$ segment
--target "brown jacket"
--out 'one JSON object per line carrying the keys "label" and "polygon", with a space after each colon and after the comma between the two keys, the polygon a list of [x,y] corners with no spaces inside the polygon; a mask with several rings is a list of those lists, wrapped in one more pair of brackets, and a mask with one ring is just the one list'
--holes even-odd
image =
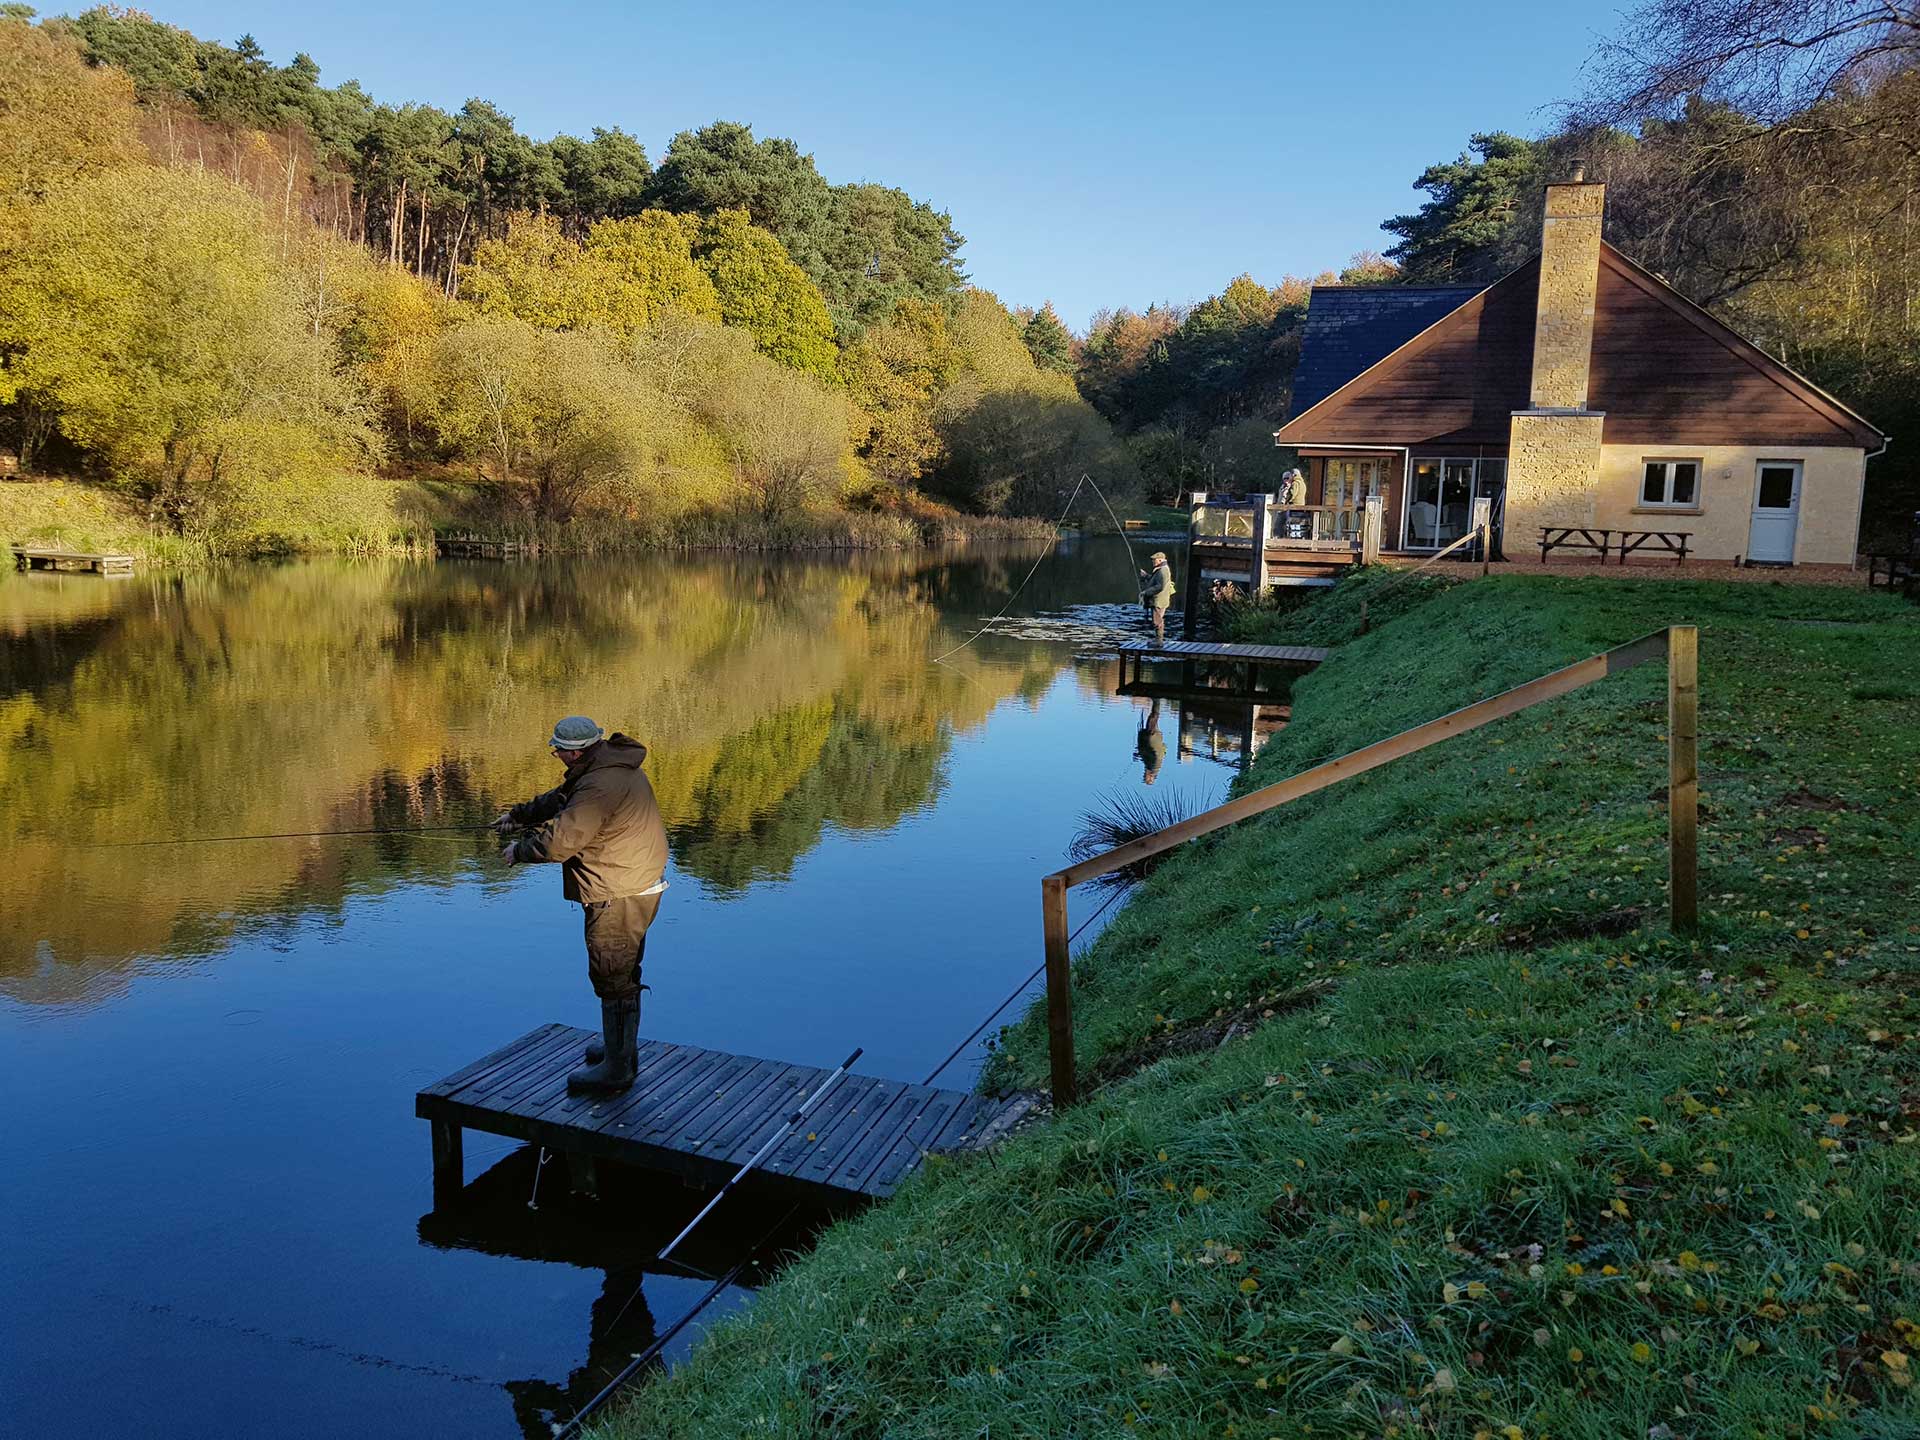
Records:
{"label": "brown jacket", "polygon": [[535,827],[515,843],[514,858],[518,863],[560,862],[564,869],[564,894],[568,900],[590,903],[644,894],[660,884],[669,856],[667,836],[650,783],[642,768],[647,747],[618,732],[592,747],[569,769],[559,787],[512,808],[508,815],[515,823]]}

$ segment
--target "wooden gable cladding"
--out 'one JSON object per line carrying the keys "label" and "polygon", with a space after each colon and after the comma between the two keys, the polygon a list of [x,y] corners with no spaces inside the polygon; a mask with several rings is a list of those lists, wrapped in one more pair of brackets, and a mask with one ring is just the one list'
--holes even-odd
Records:
{"label": "wooden gable cladding", "polygon": [[1800,445],[1877,447],[1883,438],[1872,426],[1742,338],[1609,245],[1602,244],[1587,406],[1605,414],[1604,443],[1661,445]]}
{"label": "wooden gable cladding", "polygon": [[1275,436],[1279,444],[1365,444],[1370,445],[1507,444],[1511,412],[1528,404],[1538,267],[1536,259],[1471,298],[1385,358],[1282,427]]}

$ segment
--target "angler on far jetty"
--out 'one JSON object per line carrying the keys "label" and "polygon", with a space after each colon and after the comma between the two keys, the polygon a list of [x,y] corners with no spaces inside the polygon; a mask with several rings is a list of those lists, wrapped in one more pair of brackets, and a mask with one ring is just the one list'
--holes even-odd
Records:
{"label": "angler on far jetty", "polygon": [[1166,614],[1175,593],[1175,584],[1166,552],[1155,551],[1150,558],[1153,569],[1140,572],[1144,581],[1141,592],[1142,602],[1146,609],[1155,634],[1156,642],[1164,643]]}
{"label": "angler on far jetty", "polygon": [[523,827],[525,833],[503,845],[501,856],[508,864],[561,863],[565,898],[582,904],[589,979],[602,1009],[602,1042],[585,1047],[585,1065],[569,1073],[567,1086],[575,1094],[614,1093],[627,1089],[635,1078],[646,932],[656,916],[667,884],[668,842],[654,793],[643,768],[647,747],[621,733],[608,734],[587,716],[569,716],[556,723],[547,745],[566,769],[560,786],[504,811],[492,824],[500,832]]}

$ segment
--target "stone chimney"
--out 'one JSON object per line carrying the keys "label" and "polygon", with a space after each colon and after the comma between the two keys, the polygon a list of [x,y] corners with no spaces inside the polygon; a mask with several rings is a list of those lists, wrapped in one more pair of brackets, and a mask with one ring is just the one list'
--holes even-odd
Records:
{"label": "stone chimney", "polygon": [[1535,409],[1585,409],[1591,350],[1605,186],[1583,182],[1584,166],[1576,162],[1571,182],[1549,185],[1546,192],[1530,401]]}
{"label": "stone chimney", "polygon": [[1540,525],[1585,525],[1593,523],[1604,414],[1587,408],[1605,185],[1584,181],[1584,166],[1576,161],[1570,181],[1549,185],[1546,192],[1528,409],[1513,412],[1511,420],[1506,530],[1518,546],[1533,540],[1527,528]]}

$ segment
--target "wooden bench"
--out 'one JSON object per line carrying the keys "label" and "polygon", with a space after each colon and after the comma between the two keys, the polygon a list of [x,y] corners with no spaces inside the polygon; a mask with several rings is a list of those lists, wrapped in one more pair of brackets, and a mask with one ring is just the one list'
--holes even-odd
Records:
{"label": "wooden bench", "polygon": [[1556,549],[1568,549],[1596,552],[1603,563],[1611,548],[1613,531],[1609,529],[1571,526],[1563,527],[1541,526],[1540,533],[1541,560],[1544,564],[1550,552]]}
{"label": "wooden bench", "polygon": [[1674,532],[1651,530],[1620,531],[1620,564],[1624,565],[1629,554],[1635,553],[1648,545],[1675,556],[1676,564],[1685,564],[1692,536],[1690,532]]}

